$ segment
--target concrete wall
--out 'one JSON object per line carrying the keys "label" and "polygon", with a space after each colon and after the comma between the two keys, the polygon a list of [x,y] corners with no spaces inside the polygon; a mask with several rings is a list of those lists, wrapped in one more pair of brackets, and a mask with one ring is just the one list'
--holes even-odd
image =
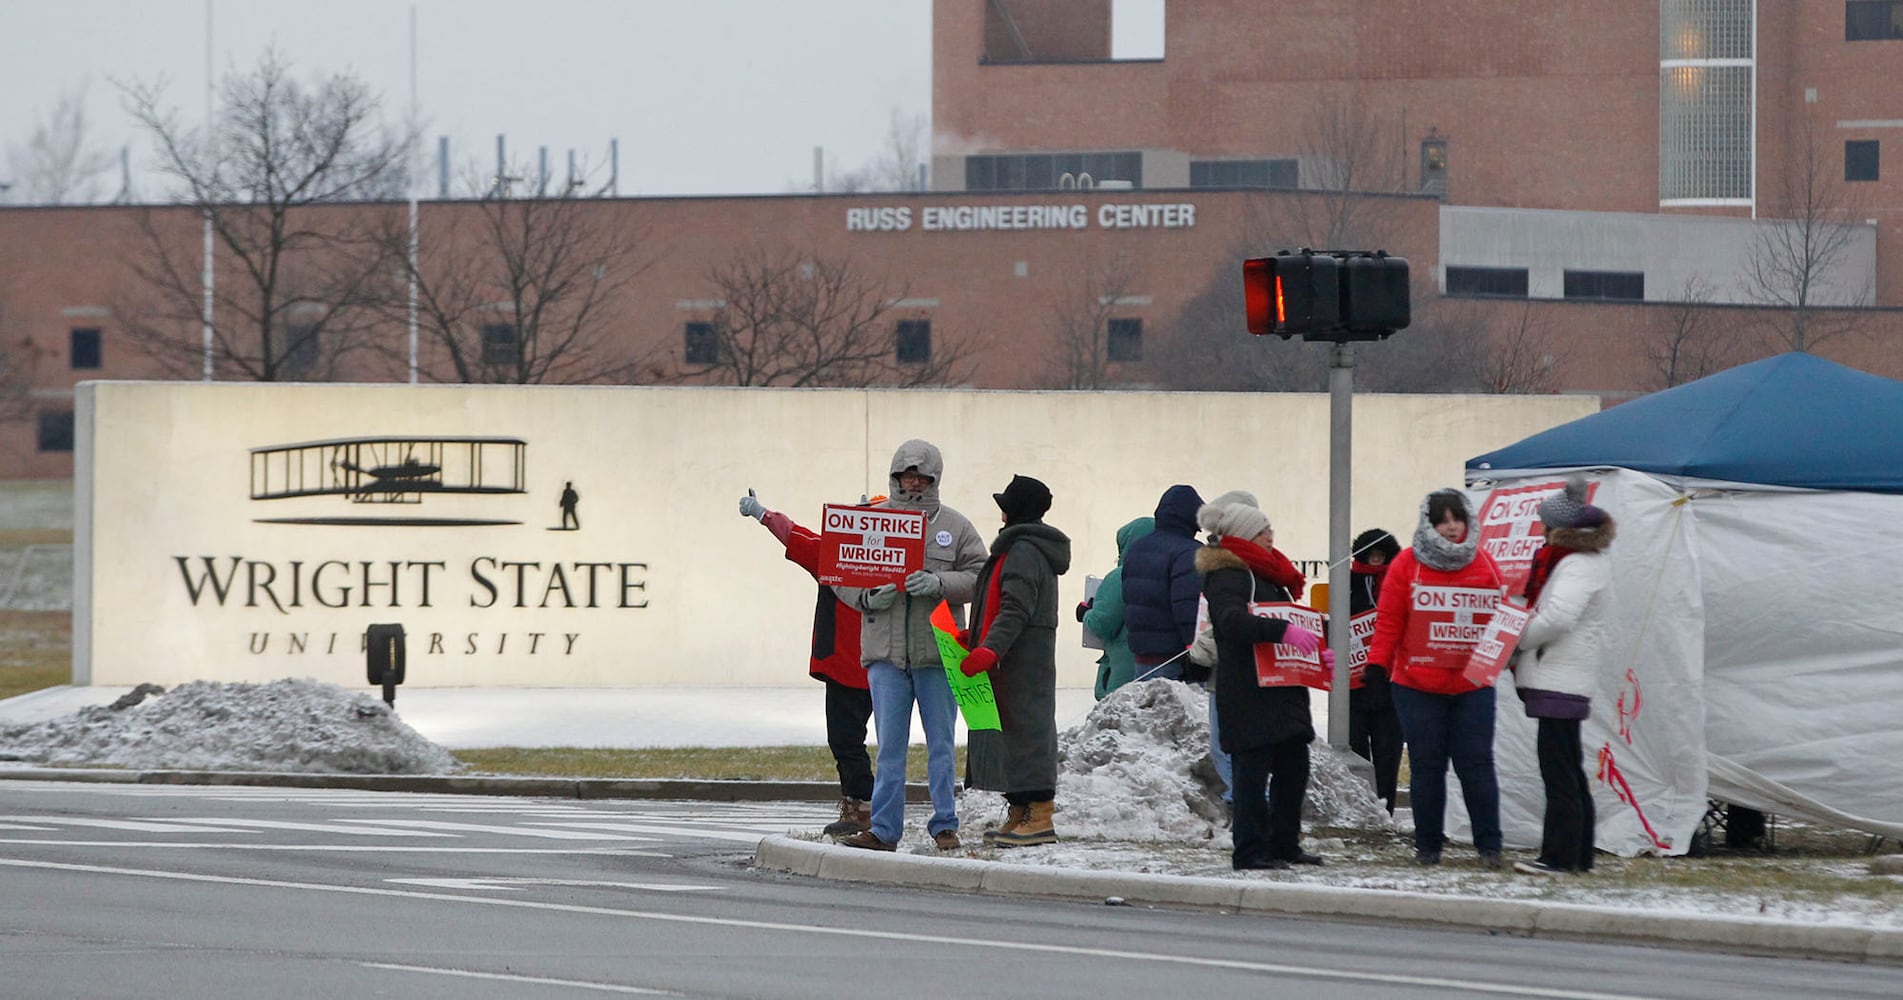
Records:
{"label": "concrete wall", "polygon": [[[1175,482],[1191,482],[1207,496],[1236,487],[1256,492],[1277,526],[1279,545],[1325,579],[1329,400],[1323,395],[707,389],[622,387],[331,386],[97,382],[81,384],[75,571],[75,683],[114,685],[308,676],[345,685],[364,684],[360,633],[373,622],[407,627],[409,685],[782,685],[803,683],[814,588],[765,530],[735,511],[746,489],[810,525],[823,505],[883,491],[894,446],[915,435],[939,444],[947,461],[941,496],[991,537],[999,524],[991,496],[1017,472],[1043,478],[1057,498],[1048,520],[1075,539],[1075,569],[1062,580],[1061,684],[1087,687],[1095,667],[1068,615],[1089,574],[1115,566],[1114,532]],[[1426,489],[1460,482],[1464,459],[1597,409],[1596,401],[1577,397],[1359,396],[1355,409],[1355,528],[1382,525],[1407,538]],[[253,450],[311,442],[402,438],[519,440],[519,466],[507,445],[491,445],[480,471],[467,463],[468,442],[408,454],[441,466],[444,483],[508,487],[518,475],[523,492],[421,492],[414,503],[355,502],[347,495],[284,496],[285,471]],[[349,480],[347,467],[400,466],[405,451],[327,444],[303,452],[306,488]],[[579,492],[579,530],[562,530],[558,498],[567,481]]]}

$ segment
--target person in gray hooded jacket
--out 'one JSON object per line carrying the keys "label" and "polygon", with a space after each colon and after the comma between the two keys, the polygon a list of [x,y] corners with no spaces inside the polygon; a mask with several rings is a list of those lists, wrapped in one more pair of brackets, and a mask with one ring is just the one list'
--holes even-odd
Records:
{"label": "person in gray hooded jacket", "polygon": [[941,851],[960,847],[954,790],[956,705],[939,653],[929,616],[940,600],[949,603],[954,620],[962,630],[965,606],[973,596],[977,574],[989,555],[981,535],[961,513],[938,502],[943,462],[937,446],[915,438],[899,445],[890,464],[889,499],[879,506],[926,514],[925,566],[898,583],[866,588],[835,587],[839,599],[862,613],[861,657],[868,671],[878,745],[870,829],[840,841],[848,847],[894,851],[903,836],[910,721],[915,702],[926,736],[929,790],[934,810],[926,830]]}

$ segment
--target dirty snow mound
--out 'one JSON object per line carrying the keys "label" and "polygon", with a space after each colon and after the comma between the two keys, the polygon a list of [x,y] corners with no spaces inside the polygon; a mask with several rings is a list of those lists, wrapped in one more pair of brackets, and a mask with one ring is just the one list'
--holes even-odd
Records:
{"label": "dirty snow mound", "polygon": [[260,684],[195,681],[165,692],[156,685],[143,685],[110,706],[88,707],[69,717],[36,724],[0,729],[0,758],[64,766],[106,765],[148,770],[204,770],[384,774],[434,774],[458,771],[462,767],[448,751],[419,735],[374,696],[307,679],[289,679]]}
{"label": "dirty snow mound", "polygon": [[[1127,683],[1099,702],[1081,724],[1060,734],[1058,741],[1059,767],[1056,794],[1057,826],[1060,837],[1139,841],[1215,841],[1227,849],[1227,807],[1222,803],[1220,782],[1209,754],[1208,695],[1200,688],[1166,679]],[[1311,749],[1311,771],[1304,822],[1326,826],[1391,828],[1391,820],[1367,782],[1354,774],[1338,752],[1319,740]],[[998,825],[1007,811],[1002,795],[968,790],[960,801],[961,828],[975,830]]]}

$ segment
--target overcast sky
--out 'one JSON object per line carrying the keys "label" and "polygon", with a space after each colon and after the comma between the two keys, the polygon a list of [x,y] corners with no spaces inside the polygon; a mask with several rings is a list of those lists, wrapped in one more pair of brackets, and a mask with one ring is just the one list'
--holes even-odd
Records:
{"label": "overcast sky", "polygon": [[[546,145],[553,173],[562,174],[571,148],[584,163],[606,166],[610,139],[619,139],[621,194],[779,193],[812,183],[814,146],[841,168],[859,167],[878,156],[896,113],[929,122],[932,0],[385,0],[210,0],[210,35],[215,73],[252,68],[269,45],[291,59],[297,76],[352,71],[380,92],[393,121],[406,116],[410,103],[410,11],[416,13],[416,98],[423,124],[424,195],[433,194],[438,136],[450,136],[452,172],[459,178],[494,163],[496,136],[505,135],[511,161],[533,164]],[[207,54],[207,0],[0,0],[0,152],[24,143],[65,92],[85,85],[91,134],[102,148],[131,147],[138,197],[161,199],[160,181],[142,171],[153,161],[150,146],[124,113],[118,82],[168,80],[167,101],[194,123],[204,118]],[[1118,0],[1118,49],[1159,45],[1162,0]],[[7,159],[0,155],[0,183],[11,179]]]}

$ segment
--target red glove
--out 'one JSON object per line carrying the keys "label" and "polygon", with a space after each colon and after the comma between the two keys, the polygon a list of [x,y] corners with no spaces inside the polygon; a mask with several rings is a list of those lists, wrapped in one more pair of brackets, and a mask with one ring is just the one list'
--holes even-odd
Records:
{"label": "red glove", "polygon": [[980,646],[970,653],[962,662],[960,666],[961,671],[968,677],[974,677],[989,671],[997,665],[998,657],[996,653],[988,647]]}

